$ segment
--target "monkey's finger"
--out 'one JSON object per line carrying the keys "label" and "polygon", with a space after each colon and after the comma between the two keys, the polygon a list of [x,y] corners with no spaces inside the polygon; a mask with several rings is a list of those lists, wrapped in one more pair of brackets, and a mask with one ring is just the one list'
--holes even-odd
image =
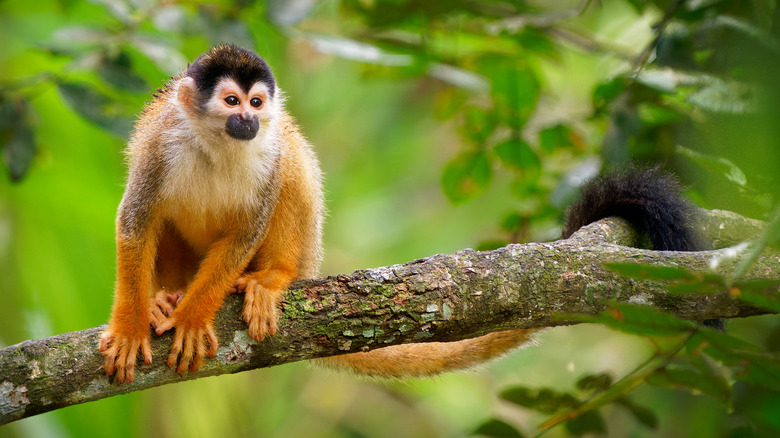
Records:
{"label": "monkey's finger", "polygon": [[209,348],[206,354],[210,357],[215,357],[217,352],[218,346],[218,340],[216,335],[211,324],[206,325],[206,334],[208,338],[209,344]]}
{"label": "monkey's finger", "polygon": [[174,294],[157,294],[154,299],[153,312],[157,311],[158,312],[166,316],[170,316],[174,309],[173,303],[175,304],[177,298],[174,297],[172,302],[170,296],[172,295],[179,296]]}
{"label": "monkey's finger", "polygon": [[278,314],[276,306],[274,300],[268,299],[264,301],[265,318],[267,326],[267,331],[269,336],[275,335],[277,333],[278,319]]}
{"label": "monkey's finger", "polygon": [[248,321],[248,334],[254,339],[258,341],[262,341],[265,336],[264,331],[261,326],[261,322],[260,318],[256,315],[252,315]]}
{"label": "monkey's finger", "polygon": [[158,307],[155,306],[150,313],[151,325],[156,330],[160,324],[166,320],[167,318]]}
{"label": "monkey's finger", "polygon": [[[160,322],[158,321],[155,331],[157,335],[160,335],[174,326],[176,321],[175,317],[170,317]],[[178,333],[177,336],[178,338]]]}
{"label": "monkey's finger", "polygon": [[193,358],[194,348],[193,341],[193,337],[192,333],[188,333],[184,338],[184,348],[182,352],[179,360],[179,364],[177,369],[177,373],[181,376],[185,375],[190,364]]}
{"label": "monkey's finger", "polygon": [[101,336],[101,338],[99,346],[99,351],[101,352],[105,352],[109,347],[112,343],[114,339],[114,334],[111,332],[105,331]]}
{"label": "monkey's finger", "polygon": [[166,299],[170,306],[169,306],[172,312],[174,306],[178,304],[181,300],[182,299],[182,295],[178,293],[171,293],[166,295]]}
{"label": "monkey's finger", "polygon": [[151,349],[150,340],[147,336],[147,338],[144,338],[141,344],[142,355],[143,355],[145,364],[151,364],[152,362],[152,354]]}
{"label": "monkey's finger", "polygon": [[190,372],[195,372],[199,369],[202,364],[204,355],[205,355],[206,351],[205,341],[204,337],[205,333],[203,329],[200,329],[195,340],[195,351],[193,361],[189,367]]}
{"label": "monkey's finger", "polygon": [[248,280],[244,277],[241,277],[234,281],[233,287],[239,290],[243,290],[246,288]]}
{"label": "monkey's finger", "polygon": [[243,319],[249,324],[251,319],[255,312],[254,307],[255,303],[254,294],[250,291],[245,294],[244,300],[243,315]]}
{"label": "monkey's finger", "polygon": [[127,360],[125,367],[125,379],[127,383],[131,383],[134,379],[134,371],[140,346],[140,340],[134,339],[130,344],[130,348],[128,349]]}
{"label": "monkey's finger", "polygon": [[107,376],[112,376],[115,371],[115,362],[118,352],[118,347],[115,343],[109,347],[103,352],[105,358],[104,361],[104,368]]}
{"label": "monkey's finger", "polygon": [[176,363],[181,352],[183,340],[183,331],[176,330],[175,337],[171,347],[170,353],[167,361],[167,365],[172,368]]}
{"label": "monkey's finger", "polygon": [[129,348],[127,339],[123,338],[119,342],[120,344],[119,349],[119,353],[116,359],[115,364],[115,380],[119,383],[125,383],[126,367],[128,360]]}

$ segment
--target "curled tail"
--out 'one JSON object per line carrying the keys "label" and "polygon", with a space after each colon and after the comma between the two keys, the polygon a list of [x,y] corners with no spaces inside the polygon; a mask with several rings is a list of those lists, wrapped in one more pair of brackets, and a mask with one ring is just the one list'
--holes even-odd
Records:
{"label": "curled tail", "polygon": [[[680,187],[674,178],[656,168],[638,169],[633,168],[623,172],[614,172],[595,179],[583,186],[581,199],[568,210],[568,217],[562,238],[567,238],[582,226],[610,216],[619,216],[628,220],[641,231],[647,233],[655,249],[664,250],[691,251],[703,249],[703,245],[690,225],[691,207],[680,196]],[[319,359],[317,363],[333,368],[350,370],[370,376],[396,378],[429,376],[452,370],[470,368],[502,355],[512,349],[527,343],[534,330],[516,329],[497,332],[475,338],[452,342],[439,342],[397,345],[369,351]]]}
{"label": "curled tail", "polygon": [[681,189],[675,178],[657,168],[630,168],[625,171],[616,171],[594,179],[583,186],[581,199],[570,207],[567,212],[567,222],[561,238],[568,238],[581,227],[601,219],[612,216],[619,216],[629,221],[642,232],[647,234],[655,250],[692,251],[705,249],[705,245],[691,226],[692,207],[680,195]]}

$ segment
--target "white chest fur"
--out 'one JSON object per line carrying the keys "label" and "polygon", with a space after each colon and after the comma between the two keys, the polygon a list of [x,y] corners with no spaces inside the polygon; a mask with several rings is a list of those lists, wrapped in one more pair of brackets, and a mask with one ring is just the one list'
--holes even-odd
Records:
{"label": "white chest fur", "polygon": [[166,156],[166,174],[164,179],[162,199],[166,216],[179,230],[184,238],[195,248],[207,246],[222,233],[221,225],[230,222],[238,212],[245,211],[249,206],[256,205],[267,183],[271,179],[278,163],[279,151],[273,136],[267,136],[249,141],[242,141],[225,138],[203,140],[201,136],[171,136],[166,142],[164,149]]}

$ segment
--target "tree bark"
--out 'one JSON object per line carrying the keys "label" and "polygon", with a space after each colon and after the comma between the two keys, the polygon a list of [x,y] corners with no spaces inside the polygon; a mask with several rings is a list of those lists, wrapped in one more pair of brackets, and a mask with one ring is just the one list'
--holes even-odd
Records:
{"label": "tree bark", "polygon": [[[459,340],[510,328],[542,328],[573,323],[559,315],[599,313],[612,301],[641,302],[690,320],[742,317],[768,312],[740,302],[726,293],[684,296],[666,294],[664,282],[628,280],[602,267],[603,262],[627,262],[682,267],[692,271],[713,271],[728,277],[742,259],[734,248],[697,252],[665,252],[632,248],[637,236],[626,222],[613,217],[585,227],[566,240],[509,246],[492,251],[478,252],[468,249],[449,255],[437,255],[399,265],[356,271],[352,274],[295,282],[284,299],[279,333],[259,344],[250,338],[241,317],[242,294],[230,295],[218,315],[215,326],[220,342],[217,357],[207,360],[200,371],[181,377],[165,365],[172,334],[152,335],[153,364],[140,364],[132,384],[118,385],[105,376],[97,346],[103,326],[36,340],[30,340],[0,350],[0,424],[80,403],[185,380],[272,366],[285,363],[414,342]],[[760,235],[762,224],[725,211],[703,212],[700,222],[703,234],[718,248]],[[767,250],[747,273],[746,278],[780,279],[780,253]]]}

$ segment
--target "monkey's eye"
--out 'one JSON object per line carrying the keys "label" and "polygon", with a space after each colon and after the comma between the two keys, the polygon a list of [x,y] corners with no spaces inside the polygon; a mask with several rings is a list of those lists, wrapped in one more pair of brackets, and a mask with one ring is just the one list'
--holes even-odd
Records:
{"label": "monkey's eye", "polygon": [[256,108],[260,108],[263,104],[263,101],[259,98],[255,97],[250,100],[250,105]]}
{"label": "monkey's eye", "polygon": [[232,95],[227,97],[226,96],[225,101],[226,103],[231,106],[234,106],[239,104],[239,101],[237,97]]}

